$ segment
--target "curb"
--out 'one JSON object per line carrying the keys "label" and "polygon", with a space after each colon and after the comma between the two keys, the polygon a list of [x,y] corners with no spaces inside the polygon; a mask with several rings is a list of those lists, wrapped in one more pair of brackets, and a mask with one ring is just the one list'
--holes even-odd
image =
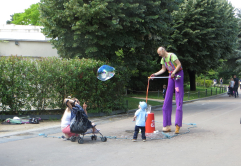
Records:
{"label": "curb", "polygon": [[[104,112],[98,113],[88,113],[88,117],[99,117],[108,116],[122,114],[127,112],[124,110],[114,110],[116,111],[112,111],[111,113],[102,113]],[[57,119],[61,119],[63,115],[62,114],[60,115],[33,115],[29,114],[31,115],[25,115],[31,117],[31,118],[35,117],[39,117],[43,120]],[[4,120],[8,118],[14,118],[12,117],[17,116],[19,115],[0,115],[0,120]],[[18,116],[20,117],[22,117],[22,116]]]}
{"label": "curb", "polygon": [[6,137],[13,136],[20,134],[31,132],[37,132],[37,131],[49,129],[60,128],[60,125],[55,125],[57,126],[44,127],[35,129],[31,129],[23,131],[10,133],[11,134],[0,135],[0,138]]}

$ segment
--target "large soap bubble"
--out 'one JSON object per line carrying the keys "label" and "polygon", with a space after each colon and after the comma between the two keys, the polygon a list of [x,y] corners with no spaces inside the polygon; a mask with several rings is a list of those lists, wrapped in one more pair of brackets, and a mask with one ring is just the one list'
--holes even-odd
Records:
{"label": "large soap bubble", "polygon": [[112,67],[107,65],[105,65],[101,66],[99,69],[98,67],[97,74],[97,78],[102,81],[105,81],[111,78],[115,75],[115,68]]}

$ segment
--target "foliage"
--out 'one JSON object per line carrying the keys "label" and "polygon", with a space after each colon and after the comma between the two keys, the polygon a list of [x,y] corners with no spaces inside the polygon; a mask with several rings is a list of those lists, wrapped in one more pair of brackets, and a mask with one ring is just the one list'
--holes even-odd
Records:
{"label": "foliage", "polygon": [[[39,15],[40,16],[38,8],[39,7],[39,3],[35,3],[37,4],[33,4],[29,7],[31,8],[25,9],[25,12],[21,13],[14,13],[12,16],[11,14],[12,19],[11,20],[11,24],[22,25],[41,25],[39,21],[40,19]],[[7,21],[8,23],[10,22],[8,21]]]}
{"label": "foliage", "polygon": [[218,70],[219,74],[219,77],[223,77],[224,79],[224,83],[229,83],[231,77],[233,77],[233,75],[237,75],[240,79],[241,75],[241,70],[240,66],[241,62],[241,9],[237,9],[236,17],[238,18],[238,32],[239,30],[238,37],[236,43],[236,49],[234,53],[229,57],[228,56],[227,60],[224,60],[225,63],[220,64],[220,66]]}
{"label": "foliage", "polygon": [[[160,43],[165,44],[170,44],[169,35],[173,30],[172,27],[172,19],[171,12],[178,9],[178,0],[135,0],[131,1],[125,0],[120,0],[116,1],[112,0],[73,0],[69,1],[65,0],[58,1],[54,0],[42,0],[40,6],[41,21],[44,27],[43,32],[47,37],[52,38],[51,43],[57,48],[59,56],[71,58],[76,57],[93,58],[97,60],[102,60],[110,62],[114,66],[116,65],[125,67],[129,71],[125,74],[135,77],[139,81],[130,83],[132,87],[137,86],[142,89],[146,83],[140,82],[140,79],[149,76],[151,72],[157,70],[157,65],[156,61],[158,57],[156,55],[156,50]],[[143,73],[149,67],[149,72]]]}
{"label": "foliage", "polygon": [[195,80],[195,74],[205,73],[208,70],[213,69],[217,69],[220,63],[218,59],[226,59],[232,55],[236,46],[237,35],[238,35],[237,19],[234,12],[234,7],[226,1],[222,0],[187,0],[180,6],[180,10],[174,13],[175,27],[174,25],[175,31],[172,36],[174,45],[168,47],[171,49],[176,50],[179,58],[185,70],[192,74],[193,78],[189,78]]}
{"label": "foliage", "polygon": [[38,110],[57,109],[66,107],[62,103],[63,99],[69,96],[77,97],[82,103],[86,102],[91,113],[92,112],[110,112],[114,110],[122,109],[124,104],[122,96],[124,92],[125,80],[121,68],[116,67],[116,75],[110,80],[103,82],[96,79],[96,72],[98,67],[104,64],[104,62],[87,59],[70,59],[72,60],[53,58],[43,58],[35,61],[18,57],[12,56],[8,58],[4,57],[0,58],[0,83],[1,93],[0,95],[3,111],[13,111],[18,112],[22,110]]}
{"label": "foliage", "polygon": [[4,40],[0,40],[0,42],[4,43],[8,43],[9,41]]}
{"label": "foliage", "polygon": [[24,61],[20,63],[19,59],[15,58],[11,58],[7,59],[3,58],[2,60],[1,58],[0,69],[1,76],[0,79],[0,86],[1,92],[0,96],[3,110],[7,110],[7,106],[9,106],[11,111],[17,111],[18,108],[25,107],[29,109],[30,105],[25,103],[25,101],[28,97],[26,93],[24,93],[24,89],[27,84],[28,86],[28,83],[26,79],[24,79],[24,74],[23,76],[22,71],[26,65]]}
{"label": "foliage", "polygon": [[238,21],[238,26],[239,30],[237,42],[237,47],[235,53],[234,57],[233,55],[232,58],[229,59],[229,64],[233,62],[233,65],[235,62],[234,68],[235,66],[234,71],[239,74],[236,74],[241,76],[241,66],[240,68],[241,60],[241,9],[237,9],[237,16],[239,20]]}
{"label": "foliage", "polygon": [[[213,83],[213,81],[211,80],[205,79],[205,86],[206,88],[211,87],[211,86]],[[199,86],[204,86],[204,79],[197,79],[196,82]]]}
{"label": "foliage", "polygon": [[6,24],[11,24],[11,23],[13,20],[13,15],[10,15],[11,19],[6,21]]}

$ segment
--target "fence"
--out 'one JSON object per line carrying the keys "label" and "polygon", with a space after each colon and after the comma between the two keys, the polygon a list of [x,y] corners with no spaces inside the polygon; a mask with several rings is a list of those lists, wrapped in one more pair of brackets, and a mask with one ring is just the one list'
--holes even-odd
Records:
{"label": "fence", "polygon": [[[186,92],[184,95],[184,97],[187,97],[187,100],[190,100],[191,96],[190,98],[190,94],[192,97],[193,98],[201,98],[210,96],[219,94],[224,93],[227,91],[227,87],[225,86],[221,86],[217,87],[216,85],[216,87],[209,89],[211,90],[206,89],[203,91],[199,91],[194,93],[190,93],[190,91]],[[196,97],[195,96],[196,94]]]}
{"label": "fence", "polygon": [[[196,98],[201,98],[210,96],[219,94],[224,93],[227,91],[227,86],[221,86],[217,85],[213,88],[209,89],[200,90],[196,92],[192,92],[188,91],[184,93],[184,100],[190,100]],[[126,95],[129,94],[134,95],[136,97],[145,97],[146,93],[146,91],[142,91],[126,90]],[[162,98],[163,94],[162,91],[158,90],[159,91],[149,91],[148,93],[148,97],[151,98]],[[175,98],[175,95],[174,96]]]}

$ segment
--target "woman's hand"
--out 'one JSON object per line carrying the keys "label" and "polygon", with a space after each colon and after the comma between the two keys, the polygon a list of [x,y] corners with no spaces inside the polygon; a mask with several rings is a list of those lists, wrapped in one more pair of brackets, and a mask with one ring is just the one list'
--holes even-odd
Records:
{"label": "woman's hand", "polygon": [[87,106],[84,101],[83,108],[85,111],[87,107]]}
{"label": "woman's hand", "polygon": [[78,99],[75,100],[75,105],[80,105],[80,103]]}
{"label": "woman's hand", "polygon": [[84,101],[83,108],[83,109],[86,115],[87,115],[87,111],[86,110],[87,106]]}

